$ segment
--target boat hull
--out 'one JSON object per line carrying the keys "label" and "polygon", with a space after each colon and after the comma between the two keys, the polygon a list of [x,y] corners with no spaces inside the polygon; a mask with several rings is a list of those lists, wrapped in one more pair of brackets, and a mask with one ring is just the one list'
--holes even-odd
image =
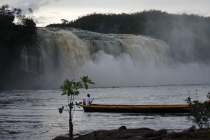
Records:
{"label": "boat hull", "polygon": [[89,106],[83,105],[84,112],[107,112],[124,113],[187,113],[188,111],[188,106],[187,104],[179,105],[104,105],[95,104],[91,105],[87,105]]}

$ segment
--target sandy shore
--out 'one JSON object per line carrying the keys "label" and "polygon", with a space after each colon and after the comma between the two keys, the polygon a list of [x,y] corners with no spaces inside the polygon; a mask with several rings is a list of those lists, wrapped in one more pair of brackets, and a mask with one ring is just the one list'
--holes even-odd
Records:
{"label": "sandy shore", "polygon": [[192,140],[210,140],[210,130],[198,130],[194,127],[191,127],[187,129],[182,132],[172,132],[168,133],[166,129],[163,129],[155,131],[155,130],[147,128],[129,129],[128,130],[125,126],[121,126],[119,129],[115,130],[100,130],[89,133],[85,135],[80,135],[80,136],[76,138],[72,138],[64,137],[59,136],[52,140],[67,140],[71,139],[76,140],[117,140],[115,139],[122,140]]}

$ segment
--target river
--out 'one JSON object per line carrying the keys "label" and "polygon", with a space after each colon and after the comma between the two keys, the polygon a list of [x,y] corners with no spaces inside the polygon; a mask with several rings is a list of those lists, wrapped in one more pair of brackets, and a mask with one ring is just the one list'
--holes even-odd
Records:
{"label": "river", "polygon": [[[58,108],[67,104],[67,100],[66,96],[61,96],[61,90],[56,89],[54,90],[16,90],[0,91],[0,139],[3,140],[21,139],[34,140],[49,140],[61,135],[67,135],[68,131],[68,112],[66,111],[59,115]],[[75,101],[81,101],[89,93],[94,100],[93,102],[97,104],[171,104],[187,103],[184,101],[189,96],[193,99],[197,99],[201,101],[207,100],[206,96],[210,89],[210,85],[170,85],[168,86],[156,86],[134,87],[99,88],[92,88],[88,90],[80,90],[80,95],[76,97]],[[129,128],[133,128],[148,127],[156,130],[164,128],[170,131],[181,131],[193,125],[187,120],[185,115],[159,114],[144,114],[122,113],[90,113],[84,112],[82,108],[77,108],[74,113],[73,119],[74,129],[74,134],[84,134],[96,130],[106,129],[104,130],[117,129],[123,125]]]}

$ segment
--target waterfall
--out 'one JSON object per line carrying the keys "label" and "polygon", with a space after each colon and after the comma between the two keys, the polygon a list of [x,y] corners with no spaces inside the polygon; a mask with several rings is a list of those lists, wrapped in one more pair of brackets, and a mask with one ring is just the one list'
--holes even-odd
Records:
{"label": "waterfall", "polygon": [[58,88],[65,79],[78,79],[82,76],[87,75],[96,83],[96,87],[136,86],[166,85],[171,84],[205,84],[210,83],[208,76],[210,76],[210,69],[209,65],[202,64],[198,62],[192,63],[183,63],[172,58],[170,54],[177,53],[164,42],[150,37],[138,35],[110,34],[103,34],[71,28],[39,28],[37,33],[38,35],[37,42],[32,48],[37,48],[36,56],[29,53],[31,51],[30,47],[22,51],[22,69],[34,73],[42,80],[41,84],[43,88]]}

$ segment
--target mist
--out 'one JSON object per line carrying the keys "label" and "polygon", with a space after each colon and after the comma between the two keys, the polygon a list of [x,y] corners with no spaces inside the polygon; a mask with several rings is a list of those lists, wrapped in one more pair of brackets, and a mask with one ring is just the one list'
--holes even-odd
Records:
{"label": "mist", "polygon": [[95,55],[97,56],[97,61],[90,60],[83,66],[78,75],[82,76],[83,75],[87,75],[92,78],[92,80],[96,83],[96,87],[113,87],[136,86],[148,86],[167,85],[171,85],[194,84],[209,84],[210,82],[209,75],[210,77],[210,67],[205,65],[201,65],[197,63],[193,63],[185,64],[178,63],[172,66],[167,66],[167,65],[160,67],[154,65],[154,63],[150,63],[143,65],[135,65],[131,58],[128,54],[123,54],[116,58],[110,55],[108,55],[103,52],[99,52]]}
{"label": "mist", "polygon": [[191,54],[194,58],[197,55],[193,55],[195,50],[189,46],[189,49],[178,48],[176,49],[170,46],[163,41],[145,36],[126,35],[102,34],[80,30],[70,29],[63,29],[43,28],[38,30],[39,38],[37,43],[40,47],[41,55],[37,55],[37,58],[31,56],[26,52],[22,57],[22,69],[35,73],[37,77],[34,81],[39,88],[52,89],[59,88],[65,79],[71,79],[79,80],[80,77],[89,76],[95,83],[94,87],[119,87],[142,86],[176,85],[191,84],[210,84],[210,65],[197,59],[189,59],[185,57],[178,59],[174,56],[178,56],[181,50],[185,53]]}

